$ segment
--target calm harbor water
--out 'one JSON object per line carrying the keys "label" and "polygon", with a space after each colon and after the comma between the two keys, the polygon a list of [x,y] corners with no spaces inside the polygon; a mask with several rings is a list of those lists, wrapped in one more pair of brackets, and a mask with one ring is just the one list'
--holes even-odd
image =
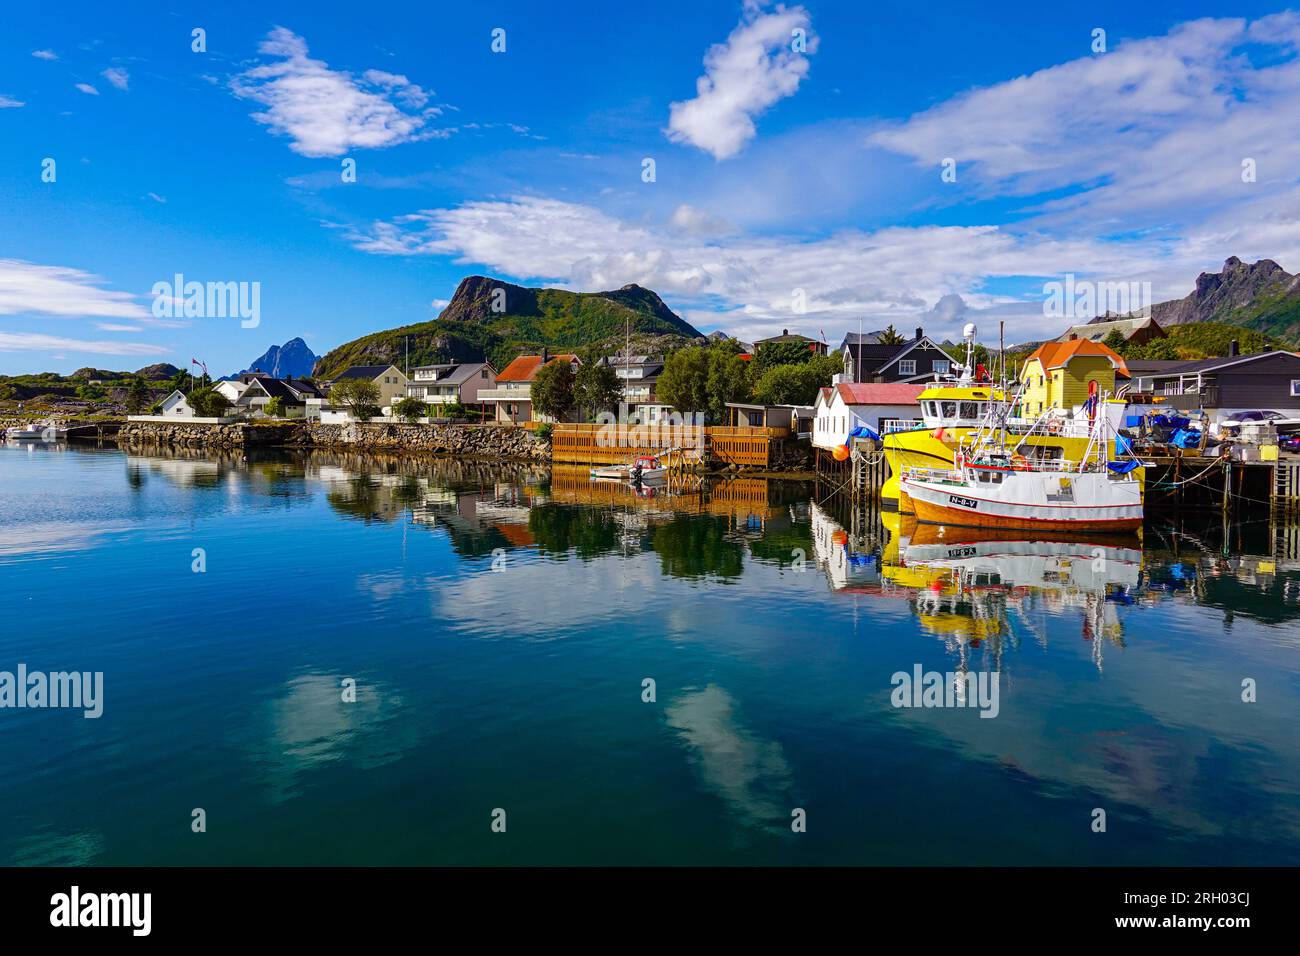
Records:
{"label": "calm harbor water", "polygon": [[[583,471],[326,455],[153,455],[41,445],[0,447],[0,671],[103,671],[103,717],[56,709],[0,709],[0,864],[1300,864],[1300,571],[1265,520],[1231,530],[1154,527],[1138,541],[989,541],[852,519],[811,486],[738,479],[695,494],[636,497],[620,486],[591,484]],[[999,673],[997,717],[982,719],[978,707],[893,707],[893,674]],[[191,832],[192,809],[206,811],[207,832]],[[793,809],[806,811],[806,833],[791,832]],[[506,833],[491,830],[495,808],[506,811]],[[1106,810],[1106,832],[1093,832],[1094,809]],[[1242,702],[1245,679],[1256,681],[1256,702]],[[346,679],[356,680],[356,702],[342,700]]]}

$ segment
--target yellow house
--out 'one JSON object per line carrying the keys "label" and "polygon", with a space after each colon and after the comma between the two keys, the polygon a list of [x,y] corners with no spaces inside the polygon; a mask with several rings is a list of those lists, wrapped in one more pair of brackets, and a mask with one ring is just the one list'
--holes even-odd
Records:
{"label": "yellow house", "polygon": [[1050,409],[1060,409],[1067,412],[1087,400],[1090,382],[1096,381],[1099,394],[1115,393],[1117,375],[1128,378],[1129,373],[1122,357],[1104,344],[1084,339],[1044,343],[1028,357],[1021,371],[1021,381],[1024,385],[1020,405],[1022,416],[1037,416]]}

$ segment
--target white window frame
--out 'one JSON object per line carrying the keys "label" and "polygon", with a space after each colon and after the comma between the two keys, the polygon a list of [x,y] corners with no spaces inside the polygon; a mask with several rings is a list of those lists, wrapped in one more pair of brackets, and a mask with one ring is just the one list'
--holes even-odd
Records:
{"label": "white window frame", "polygon": [[1300,379],[1295,380],[1291,380],[1290,387],[1290,393],[1292,397],[1300,396]]}
{"label": "white window frame", "polygon": [[898,363],[900,375],[909,376],[917,374],[916,363],[916,359],[900,359]]}
{"label": "white window frame", "polygon": [[935,373],[943,375],[951,373],[951,364],[947,359],[932,360],[932,369]]}

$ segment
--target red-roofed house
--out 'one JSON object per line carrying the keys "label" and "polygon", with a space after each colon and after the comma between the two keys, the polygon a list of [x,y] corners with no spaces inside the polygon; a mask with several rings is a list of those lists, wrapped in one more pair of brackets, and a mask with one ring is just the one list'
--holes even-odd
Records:
{"label": "red-roofed house", "polygon": [[544,349],[541,355],[520,355],[509,364],[496,376],[496,386],[491,389],[479,389],[477,398],[479,402],[495,406],[495,421],[501,423],[521,423],[535,420],[548,421],[547,417],[533,412],[531,397],[531,384],[538,371],[545,365],[560,361],[568,362],[575,370],[581,362],[576,355],[565,353],[552,356]]}
{"label": "red-roofed house", "polygon": [[845,443],[850,432],[859,425],[865,425],[882,434],[892,422],[912,421],[921,419],[920,407],[917,397],[925,388],[925,384],[896,382],[888,383],[852,383],[838,382],[832,386],[820,389],[814,409],[812,442],[816,447],[831,448]]}

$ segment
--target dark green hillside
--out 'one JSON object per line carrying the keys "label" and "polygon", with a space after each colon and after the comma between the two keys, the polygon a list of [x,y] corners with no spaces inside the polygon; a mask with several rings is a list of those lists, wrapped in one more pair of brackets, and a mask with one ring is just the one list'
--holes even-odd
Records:
{"label": "dark green hillside", "polygon": [[[408,341],[410,366],[448,361],[490,361],[500,370],[518,354],[538,351],[544,346],[553,351],[593,345],[621,346],[627,327],[639,342],[654,338],[659,351],[670,350],[700,336],[699,332],[669,309],[655,292],[632,284],[612,292],[577,293],[564,290],[523,287],[482,276],[464,278],[451,301],[437,319],[369,334],[342,345],[323,356],[316,365],[315,375],[328,379],[352,365],[395,364],[404,368]],[[494,304],[503,305],[502,311],[494,311]]]}

